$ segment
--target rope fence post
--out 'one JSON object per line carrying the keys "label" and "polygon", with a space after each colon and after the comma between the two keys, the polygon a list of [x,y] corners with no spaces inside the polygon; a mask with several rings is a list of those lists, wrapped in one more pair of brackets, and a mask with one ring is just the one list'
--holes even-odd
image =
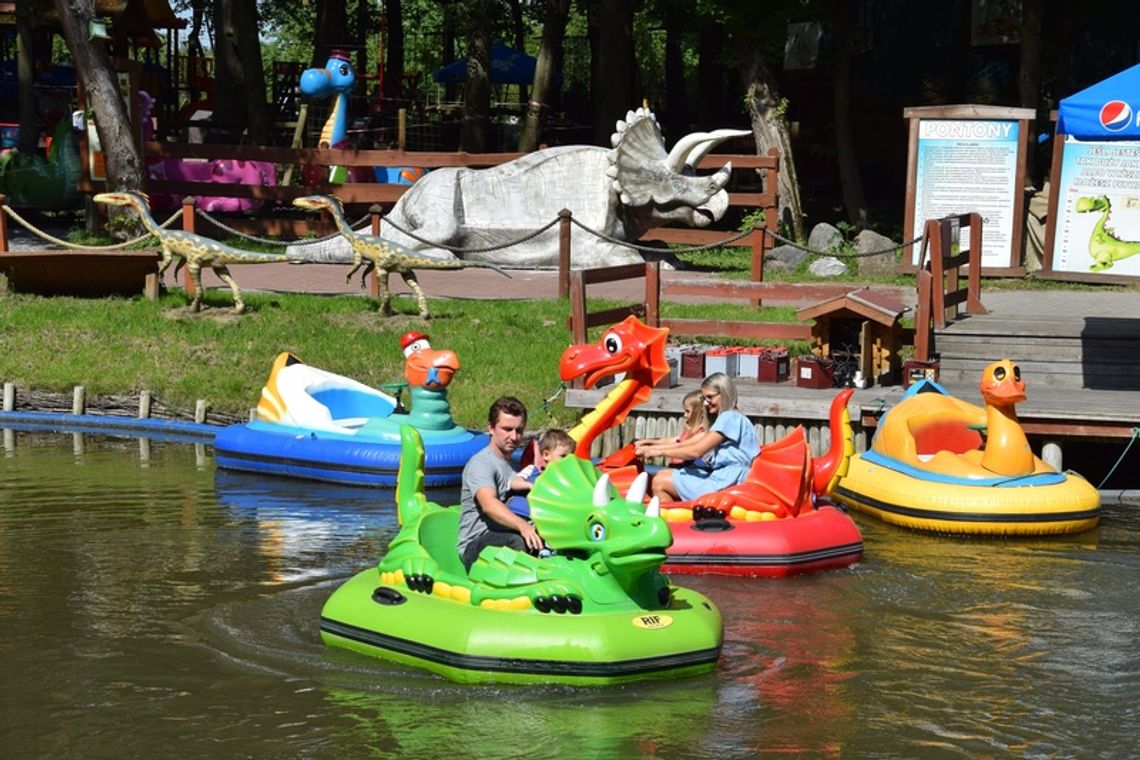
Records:
{"label": "rope fence post", "polygon": [[8,229],[6,208],[7,204],[7,196],[0,193],[0,253],[5,253],[9,252],[8,241]]}
{"label": "rope fence post", "polygon": [[[379,237],[381,233],[381,227],[383,208],[378,204],[374,204],[369,207],[369,214],[371,218],[371,235]],[[373,266],[369,280],[369,291],[372,298],[375,299],[379,298],[379,271]]]}
{"label": "rope fence post", "polygon": [[[766,226],[762,226],[758,221],[753,224],[751,239],[752,254],[751,269],[751,278],[753,282],[763,282],[765,243],[765,232]],[[758,308],[762,305],[761,298],[750,299],[750,305],[754,308]]]}
{"label": "rope fence post", "polygon": [[[182,226],[184,231],[190,233],[195,233],[195,205],[196,199],[192,196],[183,197],[182,206]],[[183,287],[186,293],[191,296],[195,295],[195,287],[189,271],[189,267],[184,267],[182,274]]]}
{"label": "rope fence post", "polygon": [[558,295],[560,299],[569,297],[570,284],[570,265],[571,227],[572,213],[569,209],[563,208],[558,212],[559,224],[559,253],[558,276]]}

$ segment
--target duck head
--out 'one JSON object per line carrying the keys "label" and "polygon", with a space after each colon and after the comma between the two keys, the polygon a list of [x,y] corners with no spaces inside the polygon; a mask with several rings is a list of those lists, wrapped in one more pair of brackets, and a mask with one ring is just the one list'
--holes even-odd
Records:
{"label": "duck head", "polygon": [[448,350],[436,350],[432,349],[427,335],[413,331],[404,335],[400,341],[405,357],[405,376],[410,386],[438,390],[446,388],[455,374],[460,368],[460,363],[456,354]]}
{"label": "duck head", "polygon": [[979,390],[985,402],[989,405],[1000,408],[1007,408],[1026,400],[1025,384],[1022,379],[1019,366],[1009,359],[1002,359],[987,366],[983,372]]}

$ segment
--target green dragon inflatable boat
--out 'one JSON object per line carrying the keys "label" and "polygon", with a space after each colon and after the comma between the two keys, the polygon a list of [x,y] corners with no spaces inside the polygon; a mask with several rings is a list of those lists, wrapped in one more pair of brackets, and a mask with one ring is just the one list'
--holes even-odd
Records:
{"label": "green dragon inflatable boat", "polygon": [[676,677],[711,671],[719,657],[724,629],[718,609],[702,594],[672,586],[659,570],[672,539],[666,522],[658,516],[655,502],[643,506],[644,478],[623,499],[590,462],[571,456],[551,464],[539,477],[529,497],[532,520],[556,555],[541,559],[503,547],[487,547],[467,574],[456,550],[459,510],[428,502],[423,491],[423,444],[416,430],[407,425],[401,430],[402,456],[395,495],[401,528],[379,566],[360,572],[336,590],[322,609],[320,629],[326,644],[421,667],[461,682],[609,684],[641,679]]}

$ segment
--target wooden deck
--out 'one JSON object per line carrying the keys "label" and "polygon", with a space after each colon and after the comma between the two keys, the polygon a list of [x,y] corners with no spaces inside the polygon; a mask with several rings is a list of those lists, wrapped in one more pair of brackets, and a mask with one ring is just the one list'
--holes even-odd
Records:
{"label": "wooden deck", "polygon": [[[983,291],[983,302],[990,314],[960,317],[935,335],[942,365],[941,384],[962,400],[982,404],[977,388],[983,366],[1005,356],[1019,362],[1027,387],[1028,400],[1017,407],[1019,418],[1032,440],[1064,442],[1094,441],[1124,444],[1140,426],[1140,291]],[[805,424],[816,453],[829,442],[825,424],[834,389],[799,388],[793,382],[766,383],[737,379],[741,410],[756,422],[767,442],[797,424]],[[658,391],[631,416],[632,420],[602,443],[605,452],[635,436],[671,434],[678,425],[683,395],[699,385],[700,379],[683,378],[680,387]],[[897,403],[905,391],[900,385],[856,389],[849,406],[855,424],[857,449],[865,448],[882,412]],[[568,390],[566,404],[572,407],[593,408],[609,387],[594,391]]]}

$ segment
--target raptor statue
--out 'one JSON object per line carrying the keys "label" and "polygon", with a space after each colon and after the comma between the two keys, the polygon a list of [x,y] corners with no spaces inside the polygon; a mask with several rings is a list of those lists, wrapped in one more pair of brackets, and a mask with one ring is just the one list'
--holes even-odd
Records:
{"label": "raptor statue", "polygon": [[387,316],[391,314],[391,295],[388,285],[389,273],[398,272],[416,296],[420,316],[425,319],[429,318],[427,298],[415,275],[414,269],[436,269],[453,270],[471,267],[490,268],[509,278],[508,274],[498,267],[484,262],[465,262],[454,257],[415,251],[377,236],[361,233],[353,230],[345,215],[343,206],[337,197],[325,195],[297,197],[293,202],[295,206],[312,210],[325,209],[330,213],[342,237],[350,244],[353,256],[352,265],[346,277],[346,282],[363,266],[361,277],[361,287],[365,285],[367,274],[375,268],[380,298],[380,314]]}
{"label": "raptor statue", "polygon": [[176,277],[182,266],[186,266],[194,286],[194,292],[190,307],[193,312],[200,311],[203,295],[201,272],[202,267],[209,267],[230,289],[234,299],[234,314],[244,313],[245,306],[240,289],[227,268],[229,264],[253,264],[279,262],[304,263],[301,259],[285,254],[260,253],[241,250],[200,235],[180,230],[166,230],[154,219],[150,211],[148,198],[143,194],[135,192],[117,191],[95,194],[93,201],[109,205],[133,208],[150,234],[157,238],[161,247],[161,262],[158,272],[159,280],[175,256],[179,259],[174,271]]}

